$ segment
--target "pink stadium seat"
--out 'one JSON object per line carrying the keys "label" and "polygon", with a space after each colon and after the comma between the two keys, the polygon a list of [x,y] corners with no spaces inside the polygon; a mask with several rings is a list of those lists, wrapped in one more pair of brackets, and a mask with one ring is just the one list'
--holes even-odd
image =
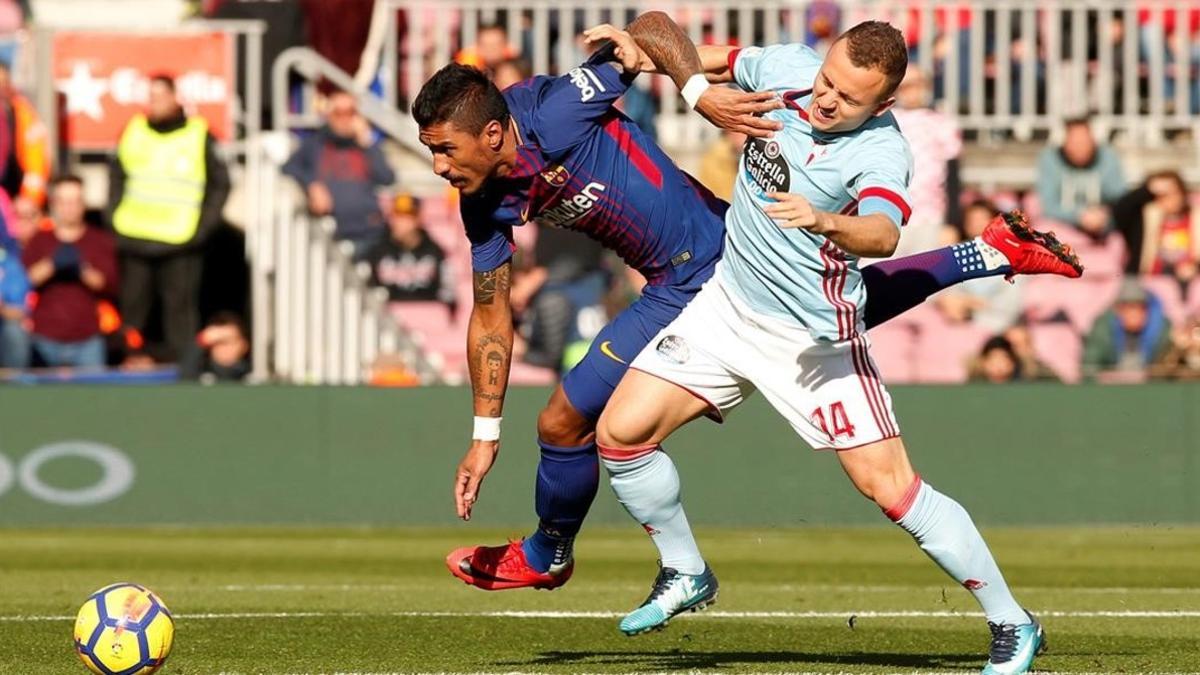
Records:
{"label": "pink stadium seat", "polygon": [[899,384],[916,382],[915,353],[917,333],[911,324],[893,321],[873,328],[869,333],[871,344],[871,354],[885,382]]}
{"label": "pink stadium seat", "polygon": [[1080,381],[1080,369],[1082,353],[1082,339],[1072,326],[1059,323],[1054,324],[1033,324],[1029,329],[1034,351],[1040,360],[1050,368],[1065,382],[1074,383]]}
{"label": "pink stadium seat", "polygon": [[440,367],[444,375],[457,377],[465,373],[465,325],[453,318],[444,304],[437,302],[395,302],[389,306],[392,315],[399,325],[411,332],[425,353]]}
{"label": "pink stadium seat", "polygon": [[1044,322],[1059,314],[1063,314],[1081,335],[1087,332],[1097,317],[1107,309],[1115,299],[1120,283],[1120,277],[1092,279],[1086,272],[1084,278],[1072,280],[1060,277],[1040,276],[1030,278],[1025,287],[1023,302],[1027,317],[1035,322]]}
{"label": "pink stadium seat", "polygon": [[514,362],[512,366],[510,376],[510,384],[526,386],[544,386],[551,385],[557,382],[557,374],[550,369],[519,362]]}
{"label": "pink stadium seat", "polygon": [[927,301],[906,312],[883,325],[888,326],[905,325],[915,332],[918,340],[924,332],[937,330],[947,325],[946,321],[933,302]]}
{"label": "pink stadium seat", "polygon": [[1157,275],[1145,275],[1140,278],[1141,285],[1159,300],[1166,316],[1173,325],[1180,325],[1185,319],[1188,313],[1180,284],[1172,277]]}
{"label": "pink stadium seat", "polygon": [[1189,317],[1200,317],[1200,279],[1193,279],[1188,287],[1188,291],[1186,295],[1185,305],[1186,315]]}
{"label": "pink stadium seat", "polygon": [[958,383],[965,382],[968,374],[967,369],[969,360],[977,354],[982,345],[990,336],[990,332],[972,324],[951,324],[944,322],[940,328],[933,329],[929,326],[920,332],[915,348],[916,381],[930,383]]}
{"label": "pink stadium seat", "polygon": [[1048,219],[1033,220],[1037,229],[1053,231],[1060,240],[1074,248],[1085,268],[1084,277],[1094,279],[1105,277],[1119,276],[1123,273],[1126,250],[1123,238],[1116,234],[1112,234],[1099,244],[1071,225]]}
{"label": "pink stadium seat", "polygon": [[440,302],[432,301],[425,302],[394,302],[389,305],[389,309],[394,319],[404,328],[421,333],[435,333],[443,331],[453,324],[453,319],[446,305]]}
{"label": "pink stadium seat", "polygon": [[1021,207],[1029,218],[1031,222],[1038,222],[1041,218],[1042,212],[1040,200],[1035,191],[1031,190],[1025,194],[1023,201],[1022,199]]}

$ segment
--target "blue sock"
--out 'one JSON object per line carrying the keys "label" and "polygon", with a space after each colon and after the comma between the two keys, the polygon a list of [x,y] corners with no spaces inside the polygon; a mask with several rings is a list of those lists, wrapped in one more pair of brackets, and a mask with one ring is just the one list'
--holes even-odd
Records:
{"label": "blue sock", "polygon": [[923,302],[931,295],[946,288],[971,279],[1010,274],[1011,268],[1003,254],[977,238],[972,240],[930,251],[885,261],[864,267],[861,271],[867,298],[864,320],[868,329],[891,319]]}
{"label": "blue sock", "polygon": [[522,544],[525,556],[531,566],[542,573],[548,571],[552,565],[564,563],[571,556],[573,541],[580,528],[597,493],[599,482],[599,463],[595,443],[574,447],[561,447],[548,444],[539,439],[538,444],[541,450],[541,457],[538,468],[536,488],[536,508],[539,518],[538,529]]}

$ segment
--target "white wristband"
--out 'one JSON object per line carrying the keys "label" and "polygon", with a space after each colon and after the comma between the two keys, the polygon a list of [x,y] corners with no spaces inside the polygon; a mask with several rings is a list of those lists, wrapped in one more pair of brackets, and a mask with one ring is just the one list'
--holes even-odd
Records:
{"label": "white wristband", "polygon": [[498,441],[500,437],[500,430],[502,417],[488,417],[474,416],[473,440],[490,441]]}
{"label": "white wristband", "polygon": [[705,75],[700,72],[691,76],[687,81],[681,90],[681,94],[690,109],[694,109],[701,95],[711,86]]}

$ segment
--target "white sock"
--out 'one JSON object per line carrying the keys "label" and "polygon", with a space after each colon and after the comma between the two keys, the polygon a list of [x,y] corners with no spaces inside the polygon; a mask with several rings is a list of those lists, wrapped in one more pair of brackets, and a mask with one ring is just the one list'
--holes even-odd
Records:
{"label": "white sock", "polygon": [[970,258],[977,264],[981,263],[989,271],[1012,264],[1003,253],[983,240],[982,237],[976,237],[968,242],[955,246],[962,246],[966,244],[974,244],[974,250],[964,249],[964,256],[960,258],[956,247],[956,258],[960,259],[960,263]]}
{"label": "white sock", "polygon": [[911,534],[920,546],[941,568],[972,593],[982,608],[989,622],[1016,625],[1028,623],[1030,619],[1013,597],[989,549],[965,509],[954,500],[936,491],[918,477],[900,503],[885,512],[896,523]]}
{"label": "white sock", "polygon": [[633,450],[600,448],[601,458],[610,475],[610,483],[619,501],[633,518],[643,525],[659,552],[662,566],[675,569],[684,574],[695,575],[703,572],[705,564],[694,538],[681,503],[678,473],[670,457],[657,445]]}

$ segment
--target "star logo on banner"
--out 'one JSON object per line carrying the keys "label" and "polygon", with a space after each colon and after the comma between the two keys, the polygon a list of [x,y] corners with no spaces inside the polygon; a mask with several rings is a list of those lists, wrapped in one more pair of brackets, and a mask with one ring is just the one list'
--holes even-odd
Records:
{"label": "star logo on banner", "polygon": [[94,120],[99,120],[103,118],[103,107],[101,103],[101,97],[108,92],[109,87],[107,81],[102,78],[97,78],[92,75],[90,65],[83,61],[76,61],[73,66],[70,77],[58,80],[56,84],[57,90],[65,94],[67,114],[83,114]]}

